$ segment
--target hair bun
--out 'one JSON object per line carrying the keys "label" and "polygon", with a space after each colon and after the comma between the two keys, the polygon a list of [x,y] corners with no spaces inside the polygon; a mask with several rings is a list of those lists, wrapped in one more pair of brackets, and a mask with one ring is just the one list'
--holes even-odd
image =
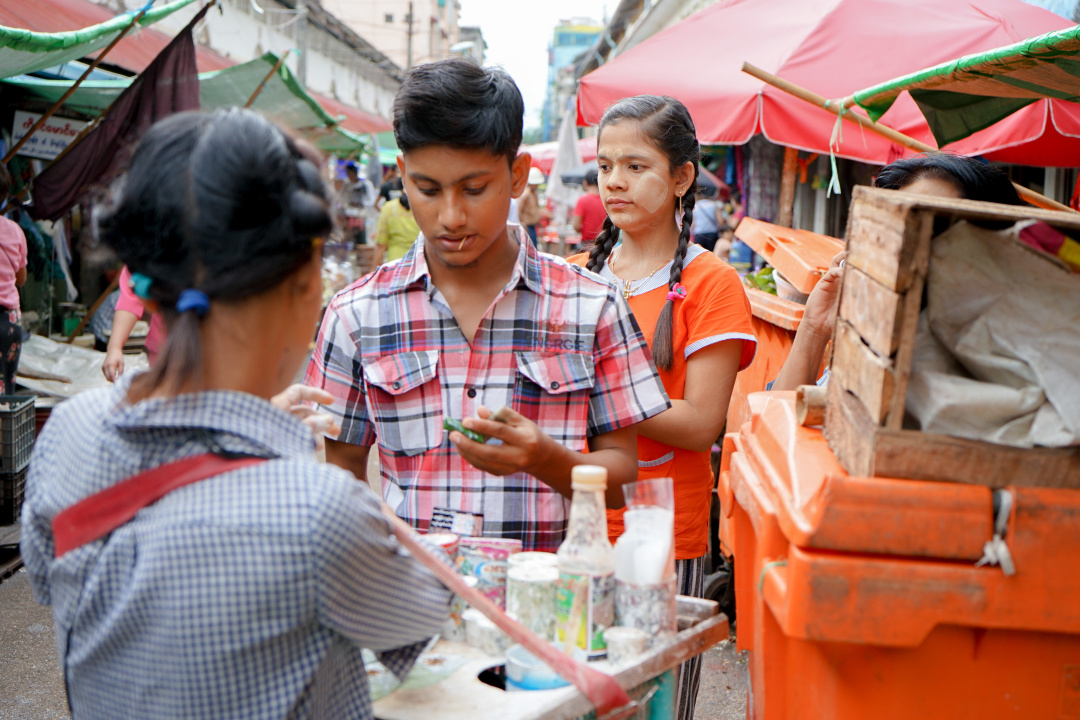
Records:
{"label": "hair bun", "polygon": [[316,194],[305,189],[295,188],[289,195],[288,205],[293,227],[297,234],[312,237],[327,233],[332,229],[332,223],[327,202]]}
{"label": "hair bun", "polygon": [[321,174],[317,166],[312,161],[305,158],[298,159],[296,167],[301,187],[308,192],[320,196],[325,194],[326,190],[326,185],[323,181]]}

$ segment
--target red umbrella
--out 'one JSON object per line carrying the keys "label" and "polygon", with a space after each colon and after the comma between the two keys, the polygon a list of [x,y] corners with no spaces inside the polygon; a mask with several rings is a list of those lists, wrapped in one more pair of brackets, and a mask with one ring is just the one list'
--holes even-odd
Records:
{"label": "red umbrella", "polygon": [[[862,88],[965,55],[981,52],[1072,25],[1065,19],[1019,0],[723,0],[648,39],[581,79],[578,95],[579,125],[597,124],[605,108],[618,98],[645,93],[672,95],[685,103],[693,116],[701,142],[708,144],[743,144],[758,132],[774,143],[814,152],[827,152],[837,118],[741,72],[745,61],[826,97],[842,97]],[[1070,102],[1039,100],[1001,122],[947,148],[961,154],[982,154],[993,160],[1033,165],[1061,166],[1080,165],[1080,106]],[[836,155],[869,163],[885,164],[912,152],[846,122]],[[881,122],[932,146],[935,142],[917,106],[905,92],[883,118]]]}
{"label": "red umbrella", "polygon": [[[526,146],[522,146],[521,152],[530,152],[532,160],[532,166],[539,168],[546,175],[550,174],[558,153],[558,142],[554,141]],[[578,148],[582,161],[587,161],[595,159],[597,154],[596,138],[583,138],[578,140]]]}

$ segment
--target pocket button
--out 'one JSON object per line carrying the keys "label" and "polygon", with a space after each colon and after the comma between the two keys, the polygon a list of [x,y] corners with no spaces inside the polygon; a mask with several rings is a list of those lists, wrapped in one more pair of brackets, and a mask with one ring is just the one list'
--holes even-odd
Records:
{"label": "pocket button", "polygon": [[400,381],[394,381],[392,384],[392,388],[396,390],[400,389],[402,385]]}
{"label": "pocket button", "polygon": [[467,391],[467,396],[470,398],[475,398],[477,393],[475,388],[469,388]]}
{"label": "pocket button", "polygon": [[556,381],[554,381],[550,384],[551,390],[555,390],[559,389],[560,385],[560,383]]}

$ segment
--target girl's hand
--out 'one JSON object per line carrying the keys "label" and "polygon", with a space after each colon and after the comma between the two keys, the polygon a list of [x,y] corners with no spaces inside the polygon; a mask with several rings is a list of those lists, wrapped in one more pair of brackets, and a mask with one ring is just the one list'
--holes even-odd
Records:
{"label": "girl's hand", "polygon": [[324,390],[300,384],[294,384],[281,393],[271,398],[270,402],[277,408],[290,413],[304,422],[313,432],[318,450],[323,450],[325,446],[324,437],[335,439],[341,434],[341,428],[332,417],[324,413],[319,413],[305,403],[331,404],[334,397]]}
{"label": "girl's hand", "polygon": [[122,350],[111,348],[107,350],[105,358],[102,365],[102,371],[106,379],[110,382],[114,382],[123,375],[125,363]]}
{"label": "girl's hand", "polygon": [[553,441],[534,423],[523,416],[508,408],[501,410],[501,422],[490,419],[493,413],[485,407],[479,407],[475,418],[465,418],[462,422],[467,428],[493,439],[501,440],[501,444],[481,443],[469,439],[459,432],[451,432],[449,438],[464,459],[478,469],[500,477],[522,471],[536,476],[534,469],[549,456],[548,447]]}

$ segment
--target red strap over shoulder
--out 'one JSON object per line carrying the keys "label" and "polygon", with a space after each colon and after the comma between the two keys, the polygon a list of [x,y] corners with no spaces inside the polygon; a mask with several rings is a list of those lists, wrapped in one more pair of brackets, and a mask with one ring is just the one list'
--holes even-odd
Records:
{"label": "red strap over shoulder", "polygon": [[194,456],[149,470],[124,480],[65,509],[53,518],[54,553],[56,557],[101,538],[128,522],[143,508],[149,506],[175,489],[234,470],[265,462],[263,458],[226,459],[214,454],[208,453]]}

